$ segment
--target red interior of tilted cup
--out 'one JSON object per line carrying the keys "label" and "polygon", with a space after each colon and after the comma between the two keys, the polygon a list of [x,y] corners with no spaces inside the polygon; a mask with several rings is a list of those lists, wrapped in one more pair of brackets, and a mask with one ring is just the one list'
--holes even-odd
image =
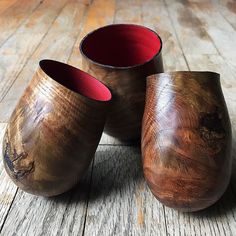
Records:
{"label": "red interior of tilted cup", "polygon": [[145,27],[137,25],[121,24],[116,25],[109,25],[98,29],[92,32],[85,37],[82,41],[80,47],[81,53],[86,57],[96,63],[108,66],[121,67],[130,67],[135,66],[146,63],[152,59],[156,55],[161,51],[162,43],[160,37],[153,31]]}
{"label": "red interior of tilted cup", "polygon": [[109,101],[111,98],[111,93],[109,89],[107,87],[92,76],[87,73],[69,65],[57,61],[51,60],[43,60],[38,64],[40,64],[40,68],[50,77],[54,80],[67,88],[84,96],[98,101]]}

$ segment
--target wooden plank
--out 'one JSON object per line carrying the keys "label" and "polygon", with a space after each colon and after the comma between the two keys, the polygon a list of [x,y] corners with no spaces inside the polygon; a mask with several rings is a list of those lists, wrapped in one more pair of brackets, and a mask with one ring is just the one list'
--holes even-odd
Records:
{"label": "wooden plank", "polygon": [[[67,0],[63,0],[55,4],[49,0],[45,0],[38,8],[29,18],[17,31],[0,49],[0,54],[5,56],[0,58],[1,69],[3,70],[2,76],[0,80],[0,102],[4,97],[29,58],[38,46],[45,35],[58,14],[64,5]],[[40,21],[40,24],[36,23]]]}
{"label": "wooden plank", "polygon": [[169,0],[164,0],[167,6],[167,9],[169,13],[169,16],[173,23],[177,32],[179,41],[180,41],[184,54],[217,54],[218,52],[214,45],[210,36],[208,32],[207,22],[200,18],[196,16],[194,12],[187,6],[189,5],[187,0],[181,0],[177,1]]}
{"label": "wooden plank", "polygon": [[9,117],[9,112],[11,113],[14,106],[11,105],[11,101],[17,101],[21,95],[25,88],[28,82],[32,77],[35,72],[36,68],[38,67],[38,63],[41,59],[48,58],[54,59],[66,62],[70,56],[73,46],[78,34],[80,33],[81,24],[82,20],[87,8],[84,4],[77,1],[70,1],[63,9],[56,19],[53,23],[50,29],[44,37],[40,44],[34,52],[27,63],[19,74],[16,80],[10,90],[6,96],[2,101],[0,106],[4,107],[3,103],[5,103],[8,108],[8,114],[3,114],[4,118],[0,118],[2,120],[7,120]]}
{"label": "wooden plank", "polygon": [[219,12],[232,27],[236,30],[236,2],[234,1],[219,1],[219,4],[217,4],[218,10]]}
{"label": "wooden plank", "polygon": [[[213,43],[217,49],[217,50],[224,58],[233,57],[236,59],[235,52],[234,48],[235,48],[236,35],[236,31],[235,30],[225,19],[218,11],[217,8],[217,4],[212,4],[214,3],[209,2],[208,7],[203,7],[204,2],[203,4],[201,2],[197,4],[193,2],[193,3],[189,4],[189,8],[187,8],[193,12],[194,12],[195,16],[202,20],[203,22],[207,22],[207,32],[211,38]],[[236,14],[235,17],[236,19]]]}
{"label": "wooden plank", "polygon": [[[1,158],[0,163],[0,207],[0,230],[3,224],[15,195],[17,187],[14,185],[6,173],[4,169],[3,162]],[[0,123],[0,144],[2,144],[2,140],[7,124],[5,123]],[[0,145],[0,153],[2,153],[2,145]]]}
{"label": "wooden plank", "polygon": [[100,146],[97,151],[93,170],[91,192],[88,205],[86,222],[84,235],[165,235],[165,219],[162,205],[156,200],[147,188],[142,174],[141,157],[139,147],[104,146]]}
{"label": "wooden plank", "polygon": [[82,180],[80,184],[71,191],[57,197],[47,198],[39,197],[25,193],[19,190],[12,205],[1,232],[1,235],[22,235],[26,236],[39,235],[48,235],[52,236],[67,235],[82,235],[83,233],[84,223],[86,211],[88,192],[91,172],[88,172],[87,176]]}
{"label": "wooden plank", "polygon": [[235,225],[236,227],[235,220],[235,198],[232,193],[231,189],[228,189],[222,199],[217,203],[211,207],[205,210],[199,212],[193,213],[182,213],[177,211],[169,210],[167,207],[165,211],[166,213],[166,222],[169,235],[212,235],[224,235],[226,236],[231,235],[235,235]]}
{"label": "wooden plank", "polygon": [[1,1],[0,2],[0,14],[2,14],[2,12],[6,11],[10,6],[14,4],[17,0],[3,0]]}
{"label": "wooden plank", "polygon": [[[193,32],[193,30],[197,31],[199,35],[195,34],[190,37],[187,41],[187,43],[181,39],[180,41],[185,54],[213,54],[208,49],[208,45],[211,44],[215,49],[214,54],[219,54],[223,56],[228,64],[234,68],[236,68],[236,56],[233,49],[234,47],[234,42],[236,38],[236,33],[232,26],[220,15],[217,8],[217,4],[214,4],[210,1],[202,1],[198,2],[194,1],[180,1],[175,4],[170,0],[164,0],[168,2],[168,7],[172,20],[172,21],[176,22],[179,18],[180,23],[183,25],[176,23],[175,24],[180,40],[181,38],[181,34],[188,26]],[[206,41],[205,46],[205,50],[201,51],[198,44],[191,45],[192,50],[188,50],[189,41],[194,42],[199,40],[199,36],[201,32],[204,36],[204,32],[207,33]],[[190,21],[183,23],[180,16],[176,16],[171,12],[176,11],[187,12]],[[193,25],[198,22],[199,30]],[[187,26],[184,28],[184,24]]]}
{"label": "wooden plank", "polygon": [[[196,16],[207,22],[208,33],[210,36],[214,45],[217,50],[219,55],[225,60],[225,64],[229,65],[232,71],[236,72],[236,54],[234,49],[235,47],[236,36],[236,32],[232,24],[223,17],[219,9],[217,10],[217,6],[220,4],[214,4],[210,2],[208,4],[208,8],[204,7],[201,2],[197,4],[193,2],[189,6],[195,13]],[[231,14],[235,7],[236,7],[235,2],[228,1],[225,5],[229,7],[230,5]],[[236,11],[233,18],[236,23]]]}
{"label": "wooden plank", "polygon": [[19,1],[15,1],[15,3],[0,15],[0,33],[1,31],[0,38],[0,47],[17,29],[31,14],[31,13],[39,7],[42,1],[40,0],[29,1],[27,0],[21,0]]}

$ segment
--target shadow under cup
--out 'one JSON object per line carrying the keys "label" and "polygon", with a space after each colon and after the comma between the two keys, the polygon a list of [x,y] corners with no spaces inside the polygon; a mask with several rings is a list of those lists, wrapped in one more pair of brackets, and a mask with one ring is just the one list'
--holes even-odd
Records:
{"label": "shadow under cup", "polygon": [[139,25],[125,24],[115,24],[106,26],[98,29],[85,36],[80,45],[80,49],[83,56],[83,69],[108,86],[112,92],[113,96],[112,105],[105,127],[105,132],[110,135],[123,141],[138,140],[141,134],[141,125],[145,101],[146,81],[146,77],[152,74],[163,72],[163,66],[161,53],[162,45],[161,38],[153,31],[145,27]]}

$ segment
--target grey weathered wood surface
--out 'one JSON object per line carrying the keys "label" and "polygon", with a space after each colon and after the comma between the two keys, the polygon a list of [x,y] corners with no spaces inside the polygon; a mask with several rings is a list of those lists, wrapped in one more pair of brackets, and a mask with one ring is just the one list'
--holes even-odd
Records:
{"label": "grey weathered wood surface", "polygon": [[33,196],[19,190],[10,180],[4,171],[2,161],[0,161],[0,235],[6,236],[13,235],[119,235],[236,235],[236,82],[236,2],[232,0],[122,0],[62,0],[58,1],[46,0],[21,1],[9,0],[0,0],[0,142],[11,113],[37,67],[38,61],[44,58],[52,58],[70,63],[81,68],[81,56],[79,50],[80,41],[85,34],[98,27],[108,24],[125,22],[142,24],[151,28],[158,32],[163,40],[163,58],[166,71],[181,70],[212,70],[220,73],[222,86],[232,122],[233,138],[233,171],[231,181],[228,189],[220,201],[210,208],[200,212],[190,214],[178,212],[164,206],[156,200],[148,189],[143,177],[142,171],[140,149],[127,143],[122,143],[104,134],[102,138],[92,165],[86,176],[79,185],[69,192],[55,198],[45,198]]}

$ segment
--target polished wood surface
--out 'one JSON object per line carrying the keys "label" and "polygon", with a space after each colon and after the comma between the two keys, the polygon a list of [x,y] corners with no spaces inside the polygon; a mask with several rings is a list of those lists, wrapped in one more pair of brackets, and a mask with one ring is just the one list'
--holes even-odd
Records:
{"label": "polished wood surface", "polygon": [[[93,157],[103,131],[107,113],[109,109],[109,100],[105,101],[96,100],[81,93],[75,92],[56,81],[55,78],[49,76],[48,72],[55,73],[63,67],[61,74],[55,74],[55,77],[60,77],[60,82],[65,82],[72,86],[69,70],[67,75],[66,68],[72,68],[67,65],[53,61],[45,61],[44,69],[42,66],[44,64],[40,62],[40,66],[34,77],[30,82],[14,111],[9,121],[3,141],[3,158],[6,171],[17,186],[26,191],[37,195],[50,196],[61,194],[74,186],[81,179],[88,167]],[[78,76],[77,81],[82,80]],[[77,86],[83,86],[82,83]]]}
{"label": "polished wood surface", "polygon": [[184,211],[194,211],[203,209],[213,204],[220,198],[227,188],[230,179],[232,162],[231,153],[231,127],[227,109],[221,89],[219,74],[208,72],[172,72],[149,76],[147,79],[147,89],[145,110],[142,129],[142,151],[144,175],[151,190],[158,200],[166,205]]}
{"label": "polished wood surface", "polygon": [[[97,63],[97,62],[90,59],[83,55],[82,66],[84,70],[98,79],[108,86],[112,92],[113,98],[110,112],[104,130],[107,134],[116,138],[122,141],[133,141],[140,140],[141,134],[141,125],[145,102],[146,80],[146,76],[156,73],[163,72],[163,65],[161,52],[161,48],[157,55],[147,62],[139,65],[124,67],[109,66]],[[122,51],[124,59],[130,56],[124,51]],[[117,45],[113,46],[117,48]],[[81,45],[83,45],[82,41]]]}
{"label": "polished wood surface", "polygon": [[[13,110],[27,85],[37,68],[39,59],[48,58],[66,62],[82,69],[79,45],[81,40],[86,34],[99,27],[114,23],[130,23],[144,25],[156,31],[161,37],[164,43],[162,53],[165,71],[188,70],[207,70],[216,71],[221,74],[221,84],[231,119],[233,135],[233,154],[234,160],[236,155],[236,106],[235,47],[231,46],[236,40],[236,21],[235,12],[228,6],[233,4],[233,0],[196,0],[192,1],[156,0],[62,0],[58,1],[46,0],[37,1],[1,0],[0,17],[1,36],[5,38],[0,45],[0,141]],[[184,213],[165,206],[156,200],[144,181],[140,161],[140,152],[136,152],[129,144],[120,142],[104,133],[94,159],[85,180],[81,181],[73,190],[54,198],[47,198],[35,196],[27,193],[18,188],[10,179],[4,169],[2,160],[0,163],[0,234],[10,236],[68,235],[89,236],[94,235],[105,236],[116,233],[121,236],[134,235],[176,236],[187,235],[227,236],[236,234],[236,162],[234,161],[231,181],[227,191],[217,203],[203,211],[192,213]],[[201,31],[208,33],[208,37],[201,38]],[[188,20],[183,21],[183,15],[188,12]],[[23,13],[21,17],[16,17],[17,12]],[[7,2],[7,10],[1,7]],[[35,3],[40,4],[30,9]],[[15,2],[10,7],[9,2]],[[0,153],[2,148],[0,144]]]}

